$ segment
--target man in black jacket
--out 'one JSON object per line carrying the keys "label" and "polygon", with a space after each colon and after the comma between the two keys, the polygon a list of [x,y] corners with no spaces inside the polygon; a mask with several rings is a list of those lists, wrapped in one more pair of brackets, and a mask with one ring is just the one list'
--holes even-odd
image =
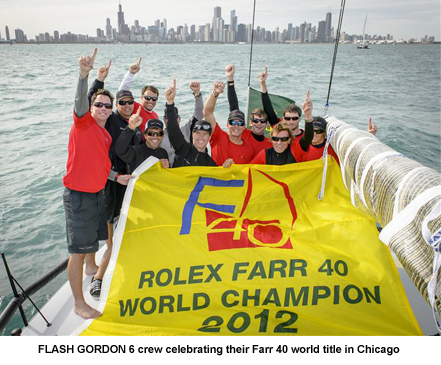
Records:
{"label": "man in black jacket", "polygon": [[149,157],[154,156],[160,160],[164,169],[169,167],[168,155],[165,149],[159,147],[161,143],[164,133],[164,123],[158,119],[151,119],[147,122],[145,132],[144,130],[145,143],[135,146],[130,145],[130,142],[136,132],[136,128],[140,126],[142,122],[142,118],[140,117],[141,107],[139,107],[136,114],[134,114],[130,117],[127,128],[122,132],[115,144],[115,151],[119,158],[129,165],[129,172],[131,173]]}
{"label": "man in black jacket", "polygon": [[217,166],[216,164],[207,152],[207,147],[212,131],[211,124],[208,122],[203,120],[197,121],[194,125],[192,133],[192,143],[186,141],[179,126],[175,109],[174,102],[176,94],[176,81],[174,78],[173,82],[173,86],[167,90],[165,94],[166,98],[166,114],[167,126],[169,133],[170,142],[175,151],[176,155],[173,165],[173,168],[187,166]]}

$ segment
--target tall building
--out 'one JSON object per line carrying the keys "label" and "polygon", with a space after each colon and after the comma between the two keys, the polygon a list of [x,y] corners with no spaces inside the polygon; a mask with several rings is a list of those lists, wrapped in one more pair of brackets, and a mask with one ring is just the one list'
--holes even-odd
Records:
{"label": "tall building", "polygon": [[327,41],[327,38],[325,37],[326,21],[320,21],[318,25],[317,35],[316,38],[316,42],[323,43]]}
{"label": "tall building", "polygon": [[192,24],[194,25],[191,25],[190,30],[190,41],[194,42],[196,39],[196,25]]}
{"label": "tall building", "polygon": [[238,31],[236,39],[239,42],[245,42],[247,41],[246,32],[246,25],[241,23],[242,24],[238,24]]}
{"label": "tall building", "polygon": [[60,36],[58,31],[56,29],[54,32],[54,40],[55,42],[59,42],[60,40]]}
{"label": "tall building", "polygon": [[124,13],[122,10],[122,6],[123,5],[119,4],[119,10],[117,14],[118,20],[118,31],[120,35],[123,35],[124,25],[125,24],[124,17]]}
{"label": "tall building", "polygon": [[8,26],[5,26],[5,32],[6,40],[9,41],[10,39],[9,29]]}
{"label": "tall building", "polygon": [[17,43],[24,43],[25,41],[25,36],[22,30],[18,28],[15,31],[15,39]]}
{"label": "tall building", "polygon": [[217,18],[221,18],[221,7],[215,7],[214,10],[214,16],[212,17]]}
{"label": "tall building", "polygon": [[299,36],[301,44],[302,43],[304,43],[305,36],[306,22],[300,25]]}
{"label": "tall building", "polygon": [[332,20],[332,13],[328,12],[326,15],[326,18],[325,23],[326,21],[325,28],[325,42],[333,42],[332,31],[331,32]]}
{"label": "tall building", "polygon": [[106,20],[106,35],[107,39],[112,39],[112,27],[110,21],[110,20],[108,17]]}
{"label": "tall building", "polygon": [[230,27],[233,32],[237,32],[238,30],[238,26],[236,12],[235,10],[232,10],[230,14]]}

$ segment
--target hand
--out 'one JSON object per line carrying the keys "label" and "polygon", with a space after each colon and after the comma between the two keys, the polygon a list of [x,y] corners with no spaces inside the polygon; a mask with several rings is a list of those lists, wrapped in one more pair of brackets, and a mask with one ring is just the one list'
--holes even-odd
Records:
{"label": "hand", "polygon": [[214,96],[216,97],[223,93],[224,89],[225,86],[223,82],[219,81],[217,81],[214,83],[213,92]]}
{"label": "hand", "polygon": [[131,65],[129,69],[130,73],[135,74],[140,71],[140,64],[142,60],[142,58],[139,58],[138,62]]}
{"label": "hand", "polygon": [[110,59],[107,65],[108,66],[103,66],[98,69],[98,75],[97,79],[102,82],[104,82],[104,81],[108,75],[110,68],[111,64],[111,60]]}
{"label": "hand", "polygon": [[200,82],[198,81],[191,81],[189,87],[190,85],[190,89],[193,91],[194,95],[199,95],[200,93]]}
{"label": "hand", "polygon": [[267,67],[265,67],[265,71],[264,72],[259,74],[259,82],[260,84],[264,84],[266,83],[267,75]]}
{"label": "hand", "polygon": [[310,92],[309,90],[307,91],[306,100],[303,102],[302,107],[305,117],[305,121],[312,121],[313,117],[312,119],[313,104],[312,101],[309,100]]}
{"label": "hand", "polygon": [[115,181],[122,185],[128,185],[130,179],[134,178],[134,176],[129,174],[125,174],[127,175],[119,175]]}
{"label": "hand", "polygon": [[81,56],[78,61],[79,66],[80,70],[80,74],[83,79],[87,77],[89,73],[93,68],[94,63],[97,52],[97,48],[95,48],[93,52],[90,56]]}
{"label": "hand", "polygon": [[170,105],[174,103],[174,101],[176,94],[176,79],[173,79],[173,86],[167,89],[165,93],[166,103]]}
{"label": "hand", "polygon": [[170,167],[168,159],[160,159],[161,164],[163,168],[168,168]]}
{"label": "hand", "polygon": [[142,124],[142,119],[140,116],[141,109],[142,107],[140,106],[137,111],[135,115],[134,113],[129,119],[128,126],[133,131]]}
{"label": "hand", "polygon": [[227,81],[231,82],[234,81],[234,77],[235,69],[234,64],[229,64],[225,69],[227,80]]}
{"label": "hand", "polygon": [[226,168],[228,168],[232,166],[233,163],[234,165],[234,160],[232,159],[226,159],[224,163],[223,162],[223,167]]}
{"label": "hand", "polygon": [[368,123],[368,129],[367,131],[372,134],[375,135],[376,135],[377,131],[377,126],[374,124],[372,124],[372,119],[370,116]]}

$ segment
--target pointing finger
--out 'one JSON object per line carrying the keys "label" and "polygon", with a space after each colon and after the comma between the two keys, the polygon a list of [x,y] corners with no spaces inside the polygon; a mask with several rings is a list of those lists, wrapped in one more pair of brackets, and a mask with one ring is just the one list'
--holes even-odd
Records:
{"label": "pointing finger", "polygon": [[267,72],[267,66],[265,66],[265,71],[264,73],[266,76]]}
{"label": "pointing finger", "polygon": [[142,60],[142,58],[140,57],[137,64],[139,65],[137,66],[139,66]]}
{"label": "pointing finger", "polygon": [[372,119],[373,118],[369,117],[368,126],[369,129],[373,128],[372,127]]}
{"label": "pointing finger", "polygon": [[174,77],[173,82],[173,90],[177,89],[176,88],[176,80]]}
{"label": "pointing finger", "polygon": [[93,62],[97,53],[97,48],[94,48],[93,52],[91,56],[91,61]]}
{"label": "pointing finger", "polygon": [[141,106],[140,106],[137,111],[136,114],[139,118],[141,111]]}
{"label": "pointing finger", "polygon": [[309,101],[310,92],[308,89],[306,96],[306,101]]}
{"label": "pointing finger", "polygon": [[110,69],[112,61],[110,59],[106,67],[108,71]]}

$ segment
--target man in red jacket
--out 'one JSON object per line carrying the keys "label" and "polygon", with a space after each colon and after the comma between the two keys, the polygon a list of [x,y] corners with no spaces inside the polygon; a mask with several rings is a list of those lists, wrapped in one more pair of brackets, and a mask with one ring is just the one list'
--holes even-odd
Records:
{"label": "man in red jacket", "polygon": [[82,290],[83,266],[87,255],[98,251],[99,241],[107,239],[106,217],[104,207],[103,190],[107,181],[111,165],[109,158],[109,151],[112,139],[105,127],[106,122],[112,112],[113,102],[113,96],[106,90],[101,89],[92,96],[90,110],[87,95],[88,87],[87,83],[89,73],[92,69],[97,51],[96,47],[91,56],[82,56],[79,60],[79,68],[80,72],[75,100],[73,117],[74,121],[69,136],[67,171],[63,179],[65,189],[63,197],[66,220],[67,242],[70,255],[67,272],[74,299],[74,312],[86,320],[98,317],[102,314],[86,303]]}

